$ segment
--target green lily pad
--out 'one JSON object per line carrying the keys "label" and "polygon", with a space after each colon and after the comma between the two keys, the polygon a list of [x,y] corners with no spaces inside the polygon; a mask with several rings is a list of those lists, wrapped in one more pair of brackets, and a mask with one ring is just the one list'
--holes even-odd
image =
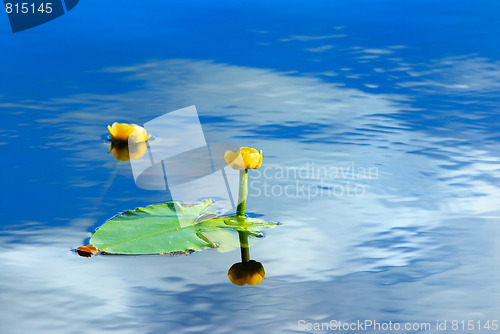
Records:
{"label": "green lily pad", "polygon": [[90,243],[103,252],[113,254],[151,254],[185,252],[220,246],[228,239],[227,234],[221,231],[232,230],[242,232],[246,232],[255,236],[262,236],[261,229],[278,225],[273,222],[269,223],[257,218],[239,217],[234,216],[224,217],[216,217],[216,211],[213,205],[213,200],[209,199],[193,205],[184,205],[177,202],[170,202],[162,204],[158,204],[127,211],[110,219],[96,231],[90,239]]}

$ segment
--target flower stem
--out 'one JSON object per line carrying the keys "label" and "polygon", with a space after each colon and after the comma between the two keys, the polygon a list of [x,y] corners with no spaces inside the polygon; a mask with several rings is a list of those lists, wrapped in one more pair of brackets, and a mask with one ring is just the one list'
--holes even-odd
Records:
{"label": "flower stem", "polygon": [[238,216],[245,216],[245,212],[246,204],[248,189],[248,169],[244,169],[246,170],[240,170],[239,188],[238,203],[236,214]]}
{"label": "flower stem", "polygon": [[[244,224],[245,211],[248,189],[248,169],[240,170],[239,186],[238,203],[236,214],[240,223]],[[242,262],[249,262],[250,260],[249,248],[248,239],[248,233],[246,232],[238,231],[240,244]]]}
{"label": "flower stem", "polygon": [[250,261],[250,257],[248,239],[248,233],[239,231],[239,233],[238,231],[240,243],[241,255],[242,262],[248,262]]}

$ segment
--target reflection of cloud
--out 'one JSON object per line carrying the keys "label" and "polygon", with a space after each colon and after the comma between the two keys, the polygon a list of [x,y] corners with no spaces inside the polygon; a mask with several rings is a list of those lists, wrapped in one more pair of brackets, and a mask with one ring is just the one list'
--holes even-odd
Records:
{"label": "reflection of cloud", "polygon": [[392,54],[394,51],[386,49],[363,49],[359,52],[365,53],[372,54]]}
{"label": "reflection of cloud", "polygon": [[315,36],[299,35],[294,35],[288,38],[284,38],[279,40],[283,42],[296,41],[305,41],[303,42],[312,41],[321,40],[333,38],[342,38],[348,36],[344,34],[332,34],[330,35]]}
{"label": "reflection of cloud", "polygon": [[381,58],[377,55],[367,55],[365,56],[356,57],[356,59],[361,60],[368,60]]}
{"label": "reflection of cloud", "polygon": [[351,79],[358,79],[362,77],[367,76],[366,74],[349,74],[351,75],[347,75],[344,77]]}
{"label": "reflection of cloud", "polygon": [[[125,287],[121,278],[111,274],[106,277],[101,274],[111,268],[99,268],[95,263],[81,261],[77,262],[75,256],[69,252],[70,247],[60,240],[78,240],[78,232],[60,228],[61,229],[26,231],[9,231],[10,238],[22,240],[22,243],[9,243],[9,238],[1,238],[3,247],[0,257],[2,268],[0,275],[0,288],[2,292],[0,299],[3,305],[9,304],[10,317],[2,319],[0,327],[7,332],[41,332],[45,328],[51,328],[52,332],[74,332],[78,332],[92,319],[102,322],[103,326],[108,326],[113,324],[109,317],[115,312],[125,310],[127,302],[125,295]],[[81,220],[75,223],[84,230],[92,222]],[[112,287],[104,282],[113,279]],[[121,320],[128,323],[131,318],[125,317]],[[69,284],[80,281],[80,284],[74,284],[68,289]],[[10,304],[9,300],[16,302]]]}
{"label": "reflection of cloud", "polygon": [[330,77],[338,76],[338,73],[331,71],[325,71],[318,74],[325,76]]}
{"label": "reflection of cloud", "polygon": [[388,55],[394,53],[394,51],[389,49],[380,49],[370,48],[356,47],[352,47],[351,50],[355,50],[354,51],[350,53],[354,53],[352,54],[361,53],[372,55]]}
{"label": "reflection of cloud", "polygon": [[[47,124],[76,124],[72,130],[80,133],[85,137],[68,134],[67,140],[96,138],[102,132],[102,127],[114,121],[132,121],[140,123],[179,107],[196,104],[201,117],[205,114],[222,117],[225,129],[229,120],[238,122],[240,129],[244,129],[246,125],[263,125],[281,123],[285,112],[289,121],[310,123],[312,114],[317,122],[325,124],[352,122],[353,115],[376,113],[391,113],[396,111],[395,104],[407,98],[403,96],[366,93],[357,89],[345,88],[337,84],[327,83],[318,78],[301,76],[290,73],[216,63],[208,61],[179,60],[157,61],[130,67],[116,67],[104,69],[108,72],[122,75],[125,79],[143,82],[142,86],[135,90],[119,94],[80,94],[64,99],[55,99],[50,102],[54,105],[78,104],[80,108],[76,111],[72,111],[42,120]],[[348,72],[348,67],[339,69]]]}
{"label": "reflection of cloud", "polygon": [[0,108],[16,108],[25,109],[44,110],[59,110],[56,108],[50,107],[45,105],[33,103],[0,103]]}
{"label": "reflection of cloud", "polygon": [[404,45],[395,45],[393,46],[389,46],[390,49],[405,49],[408,47]]}
{"label": "reflection of cloud", "polygon": [[268,34],[271,32],[264,30],[259,30],[251,29],[246,30],[249,32],[260,34]]}
{"label": "reflection of cloud", "polygon": [[[145,287],[163,286],[164,291],[180,292],[189,288],[188,283],[202,285],[229,284],[225,273],[232,262],[231,256],[225,257],[214,250],[179,258],[168,256],[145,256],[137,257],[115,256],[104,256],[89,258],[82,258],[71,252],[70,248],[79,246],[85,236],[85,230],[96,222],[81,219],[73,221],[71,226],[46,229],[36,229],[36,223],[32,223],[34,228],[31,232],[25,225],[24,230],[9,230],[6,238],[4,233],[0,234],[2,249],[0,256],[2,267],[0,274],[0,302],[4,305],[10,305],[0,316],[0,332],[5,333],[44,333],[49,327],[51,333],[78,333],[91,324],[95,324],[100,329],[112,328],[120,333],[136,333],[142,330],[137,328],[141,319],[134,310],[134,288]],[[164,279],[171,279],[168,285],[164,283]]]}
{"label": "reflection of cloud", "polygon": [[308,48],[304,49],[305,51],[314,52],[323,52],[329,50],[333,48],[333,45],[323,45],[318,47]]}
{"label": "reflection of cloud", "polygon": [[[338,252],[347,244],[364,242],[351,239],[349,233],[335,237],[302,222],[293,221],[273,231],[273,236],[259,240],[251,251],[252,257],[262,262],[266,271],[266,278],[258,288],[244,289],[232,286],[226,275],[228,269],[239,257],[238,251],[222,254],[209,250],[187,256],[104,256],[81,258],[70,252],[69,248],[78,245],[84,228],[92,222],[82,220],[67,228],[28,232],[9,231],[9,235],[24,241],[10,243],[8,238],[0,236],[3,247],[0,257],[3,266],[0,272],[0,301],[5,307],[0,316],[2,333],[51,333],[110,332],[123,334],[134,333],[190,333],[203,331],[216,333],[253,332],[256,328],[265,333],[286,333],[297,331],[297,319],[326,323],[333,319],[390,319],[396,321],[419,321],[435,317],[446,318],[451,309],[456,317],[464,318],[470,313],[471,305],[478,305],[476,311],[486,318],[494,318],[498,313],[498,292],[491,289],[491,282],[498,280],[498,252],[479,244],[486,235],[498,236],[498,224],[484,221],[472,228],[465,220],[448,222],[465,230],[460,235],[448,229],[437,233],[423,233],[418,229],[394,229],[378,237],[380,244],[368,245],[372,258],[388,255],[374,251],[385,242],[392,243],[392,254],[409,255],[407,247],[420,247],[420,259],[399,267],[383,266],[372,272],[370,264],[346,260],[346,253]],[[428,242],[419,245],[411,244],[411,235],[423,241],[440,236],[439,248],[430,248]],[[349,225],[339,221],[336,226],[348,230]],[[451,246],[460,242],[466,249],[457,249]],[[285,257],[275,252],[280,248],[286,249]],[[411,314],[407,312],[408,300],[412,301]],[[275,237],[283,236],[278,244]],[[467,294],[472,288],[475,294]]]}
{"label": "reflection of cloud", "polygon": [[410,77],[421,79],[419,80],[411,80],[398,83],[401,87],[417,88],[430,93],[436,93],[444,91],[462,94],[487,93],[497,93],[500,88],[500,62],[496,61],[492,61],[486,58],[479,57],[473,56],[452,57],[434,61],[430,64],[420,65],[420,69],[410,70],[407,72]]}

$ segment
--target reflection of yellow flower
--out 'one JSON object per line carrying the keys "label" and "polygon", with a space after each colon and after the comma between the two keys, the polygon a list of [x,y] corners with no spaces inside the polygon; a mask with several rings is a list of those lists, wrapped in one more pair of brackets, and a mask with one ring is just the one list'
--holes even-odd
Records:
{"label": "reflection of yellow flower", "polygon": [[252,148],[242,147],[237,152],[233,152],[229,150],[225,151],[224,157],[227,164],[232,168],[236,170],[252,169],[256,169],[260,167],[262,163],[262,157],[263,159],[262,151],[258,151]]}
{"label": "reflection of yellow flower", "polygon": [[147,149],[147,145],[145,141],[141,141],[135,142],[130,143],[124,142],[111,142],[110,152],[111,150],[116,160],[123,161],[135,160],[141,158],[145,153]]}
{"label": "reflection of yellow flower", "polygon": [[236,263],[230,268],[228,272],[228,276],[231,282],[236,285],[243,286],[246,284],[251,285],[255,285],[260,284],[265,277],[265,272],[263,267],[261,263],[254,260],[251,260],[247,262],[242,262]]}
{"label": "reflection of yellow flower", "polygon": [[115,122],[112,126],[108,125],[108,130],[111,136],[111,139],[115,141],[128,141],[131,136],[135,142],[144,142],[148,140],[150,136],[149,136],[144,128],[138,125],[134,124],[119,123]]}

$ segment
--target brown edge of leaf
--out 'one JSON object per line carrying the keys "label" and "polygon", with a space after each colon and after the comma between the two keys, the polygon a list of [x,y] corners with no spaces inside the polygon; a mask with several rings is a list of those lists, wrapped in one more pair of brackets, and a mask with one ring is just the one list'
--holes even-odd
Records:
{"label": "brown edge of leaf", "polygon": [[86,257],[91,257],[92,255],[96,255],[102,253],[101,251],[91,244],[88,245],[82,246],[81,246],[76,249],[74,249],[78,254],[79,256]]}

